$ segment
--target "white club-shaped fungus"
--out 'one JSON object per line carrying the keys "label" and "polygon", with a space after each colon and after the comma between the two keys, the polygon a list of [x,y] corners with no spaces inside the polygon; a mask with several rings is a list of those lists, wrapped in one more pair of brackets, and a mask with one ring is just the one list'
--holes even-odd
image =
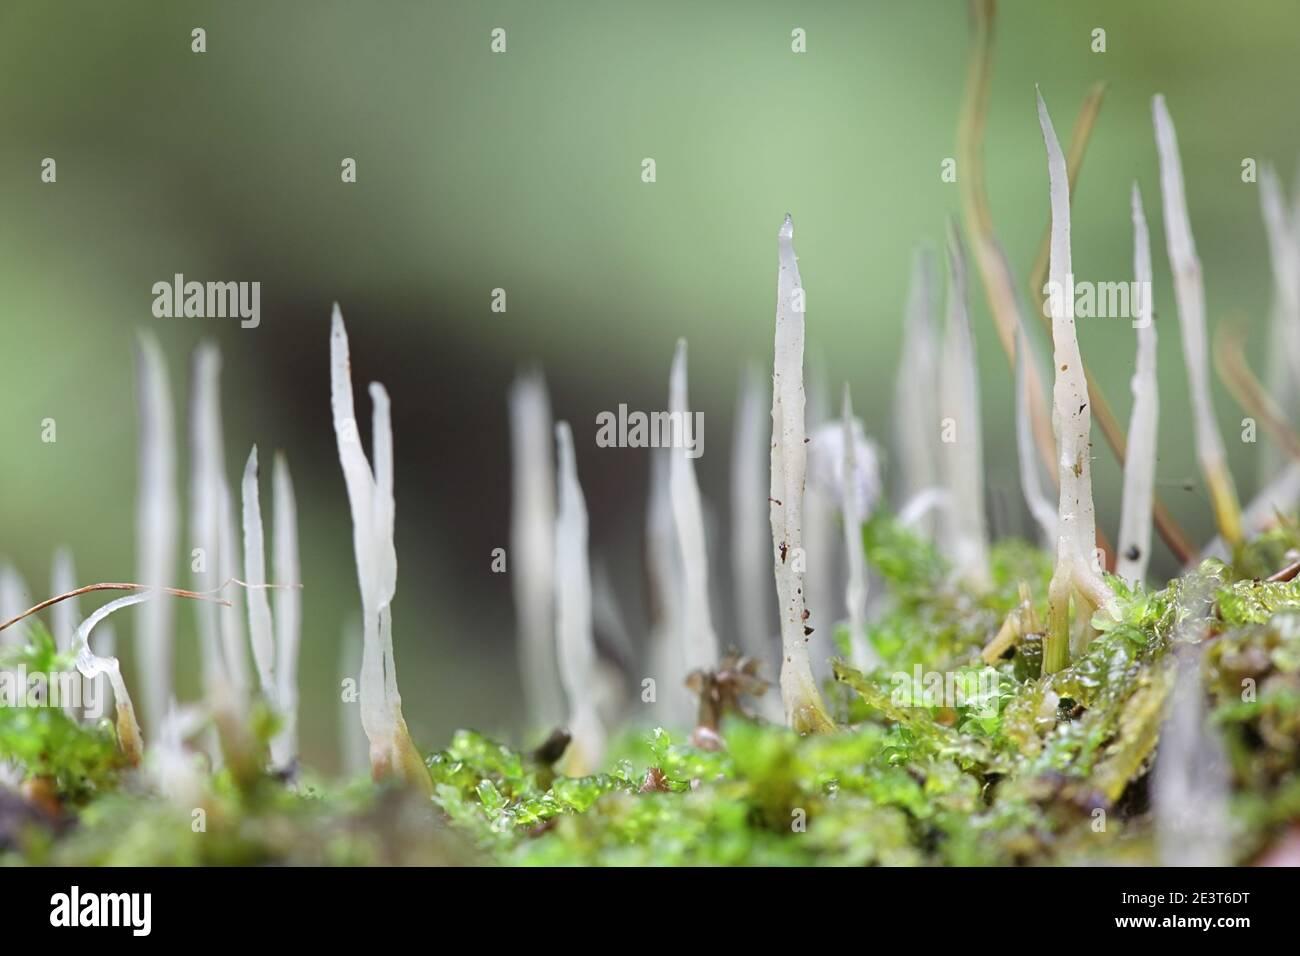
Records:
{"label": "white club-shaped fungus", "polygon": [[805,329],[803,291],[794,249],[792,220],[788,215],[778,233],[778,282],[774,348],[771,465],[769,494],[775,576],[778,596],[783,655],[779,681],[787,724],[800,733],[834,730],[812,673],[808,650],[810,628],[805,619],[802,524],[806,469],[803,369]]}
{"label": "white club-shaped fungus", "polygon": [[731,535],[734,608],[739,645],[745,653],[767,663],[773,658],[769,616],[772,583],[765,566],[766,508],[767,487],[764,478],[765,443],[767,435],[763,420],[767,396],[758,370],[750,365],[743,374],[737,406],[731,460]]}
{"label": "white club-shaped fungus", "polygon": [[1230,546],[1235,547],[1242,542],[1240,507],[1215,417],[1210,388],[1203,276],[1191,229],[1175,130],[1162,95],[1153,98],[1153,113],[1159,164],[1167,249],[1174,280],[1174,289],[1194,419],[1197,458],[1207,484],[1220,533]]}
{"label": "white club-shaped fungus", "polygon": [[[709,580],[705,528],[699,490],[692,461],[688,456],[685,439],[690,419],[687,384],[687,344],[682,338],[677,344],[670,372],[669,397],[670,420],[681,422],[677,432],[681,438],[670,450],[669,487],[675,531],[680,548],[683,573],[683,604],[681,648],[682,672],[670,675],[673,680],[685,680],[686,675],[697,669],[711,669],[717,666],[719,659],[717,638],[712,623],[709,599]],[[698,432],[692,435],[697,443],[703,440]]]}
{"label": "white club-shaped fungus", "polygon": [[266,587],[264,540],[264,527],[260,502],[258,455],[254,445],[246,462],[241,484],[244,562],[243,579],[247,588],[249,634],[261,691],[268,700],[274,701],[276,694],[274,675],[274,639],[271,612]]}
{"label": "white club-shaped fungus", "polygon": [[274,513],[273,522],[273,574],[279,585],[273,596],[274,609],[276,702],[283,726],[271,741],[272,761],[278,768],[291,767],[296,760],[298,749],[298,657],[301,638],[301,592],[297,585],[301,580],[296,501],[290,472],[283,454],[276,454],[273,465],[272,480]]}
{"label": "white club-shaped fungus", "polygon": [[552,416],[545,383],[538,371],[520,374],[509,391],[512,468],[511,543],[511,574],[518,631],[520,671],[529,721],[536,728],[552,727],[563,719],[563,696],[559,681],[553,633],[555,496]]}
{"label": "white club-shaped fungus", "polygon": [[1086,623],[1095,607],[1116,614],[1114,597],[1097,566],[1095,555],[1096,533],[1091,477],[1090,405],[1075,325],[1070,235],[1070,210],[1066,163],[1041,94],[1037,99],[1039,119],[1048,157],[1051,211],[1051,234],[1049,280],[1055,378],[1053,390],[1053,423],[1057,446],[1059,494],[1056,559],[1049,590],[1049,625],[1044,644],[1043,673],[1056,672],[1068,664],[1070,607],[1073,599],[1076,616]]}
{"label": "white club-shaped fungus", "polygon": [[[869,511],[863,507],[862,483],[858,478],[861,468],[859,460],[868,449],[861,435],[861,425],[853,416],[850,387],[845,383],[842,410],[843,477],[841,481],[841,509],[848,568],[848,580],[845,594],[851,662],[859,671],[873,669],[879,661],[866,636],[867,580],[862,535],[862,522]],[[879,487],[877,474],[876,492],[878,497]]]}
{"label": "white club-shaped fungus", "polygon": [[395,592],[396,568],[394,521],[392,438],[388,396],[381,385],[371,384],[374,472],[362,449],[355,416],[347,336],[340,310],[335,305],[332,317],[331,340],[331,399],[333,423],[353,521],[353,541],[363,613],[363,653],[359,697],[362,721],[370,746],[371,773],[378,780],[395,774],[421,792],[432,793],[431,779],[404,721],[396,679],[391,630],[391,602]]}
{"label": "white club-shaped fungus", "polygon": [[565,769],[574,776],[593,772],[598,766],[605,746],[605,732],[596,705],[597,662],[592,623],[591,577],[588,550],[588,518],[584,496],[578,479],[571,430],[565,421],[555,425],[558,502],[555,538],[555,626],[559,671],[568,701],[571,744],[565,759]]}
{"label": "white club-shaped fungus", "polygon": [[[94,680],[101,675],[106,675],[112,688],[116,710],[116,727],[119,746],[127,760],[133,765],[138,764],[143,753],[143,743],[132,701],[121,674],[119,661],[114,657],[96,655],[89,643],[91,633],[100,621],[119,609],[148,601],[158,594],[156,590],[147,590],[116,599],[98,608],[78,626],[74,636],[72,651],[77,669],[86,680]],[[166,711],[159,715],[160,726]]]}
{"label": "white club-shaped fungus", "polygon": [[[1260,167],[1259,187],[1274,282],[1274,298],[1270,322],[1266,379],[1270,394],[1279,409],[1293,420],[1300,414],[1300,210],[1288,210],[1276,173],[1269,163]],[[1271,479],[1284,470],[1290,455],[1271,436],[1262,450],[1260,474]],[[1300,191],[1295,198],[1300,203]]]}
{"label": "white club-shaped fungus", "polygon": [[1137,294],[1135,322],[1137,326],[1137,348],[1136,367],[1132,382],[1134,401],[1128,433],[1116,574],[1133,586],[1144,581],[1151,548],[1153,506],[1159,401],[1156,370],[1156,331],[1153,319],[1151,255],[1148,230],[1138,186],[1133,183],[1131,199],[1134,240],[1134,265]]}
{"label": "white club-shaped fungus", "polygon": [[941,360],[940,402],[944,428],[952,427],[954,433],[944,443],[944,474],[952,505],[945,515],[945,548],[958,577],[974,587],[982,589],[989,585],[988,534],[984,513],[983,448],[975,347],[968,306],[965,258],[955,226],[949,225],[948,236],[949,289],[946,321]]}
{"label": "white club-shaped fungus", "polygon": [[[140,428],[139,451],[139,472],[136,511],[137,581],[151,588],[168,587],[176,566],[179,508],[176,485],[176,450],[170,387],[162,351],[153,336],[144,335],[140,337],[137,355]],[[139,613],[135,649],[142,683],[145,724],[152,732],[160,725],[172,696],[173,610],[170,601],[153,601]]]}
{"label": "white club-shaped fungus", "polygon": [[[937,427],[940,417],[936,391],[930,384],[938,381],[940,346],[935,320],[938,298],[936,273],[933,252],[921,247],[914,256],[905,310],[903,342],[895,386],[893,435],[898,463],[897,509],[901,514],[918,501],[933,497],[942,489],[940,448]],[[926,513],[918,521],[918,528],[931,540],[937,539],[938,521],[934,514]]]}

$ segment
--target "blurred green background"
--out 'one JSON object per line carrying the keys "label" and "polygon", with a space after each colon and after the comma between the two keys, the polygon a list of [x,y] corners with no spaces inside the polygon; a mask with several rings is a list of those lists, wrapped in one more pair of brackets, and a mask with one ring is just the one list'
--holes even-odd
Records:
{"label": "blurred green background", "polygon": [[[133,335],[148,328],[168,351],[179,424],[184,422],[191,348],[204,337],[222,346],[227,457],[233,481],[251,443],[287,451],[298,486],[305,566],[302,723],[306,761],[334,766],[343,621],[358,608],[346,501],[328,416],[328,309],[337,299],[350,326],[355,380],[386,382],[395,406],[400,570],[395,615],[400,682],[415,738],[434,747],[458,724],[499,731],[517,726],[519,696],[508,578],[490,572],[490,550],[508,543],[509,464],[505,390],[518,365],[536,359],[546,368],[557,416],[575,421],[597,559],[609,561],[634,633],[643,629],[639,561],[647,453],[595,448],[594,415],[605,408],[664,408],[668,363],[677,336],[690,339],[692,404],[706,413],[705,456],[697,463],[704,494],[725,519],[730,429],[738,372],[747,360],[770,361],[778,224],[792,212],[808,301],[809,356],[824,361],[832,386],[847,379],[870,432],[887,437],[908,262],[918,241],[938,242],[959,190],[940,181],[940,161],[952,155],[969,42],[966,4],[957,0],[898,2],[479,2],[6,2],[0,9],[0,303],[0,548],[43,594],[54,547],[71,546],[85,582],[132,576],[135,449]],[[1164,91],[1177,126],[1213,325],[1236,309],[1254,322],[1252,357],[1259,368],[1271,280],[1256,186],[1240,181],[1242,157],[1275,161],[1288,182],[1300,145],[1293,100],[1300,68],[1300,6],[1291,0],[1116,0],[1072,4],[1022,1],[1002,4],[985,160],[994,219],[1021,280],[1047,221],[1046,170],[1032,92],[1039,83],[1064,139],[1091,83],[1110,84],[1074,204],[1074,256],[1079,279],[1128,280],[1131,267],[1128,183],[1141,182],[1152,224],[1158,315],[1172,319],[1149,102]],[[1176,326],[1161,322],[1161,492],[1199,540],[1210,535],[1209,505],[1196,475]],[[1010,379],[977,285],[975,299],[989,490],[1018,508]],[[261,281],[262,327],[244,331],[231,319],[153,319],[151,285],[178,272],[194,279]],[[1134,339],[1127,321],[1080,322],[1082,348],[1125,422]],[[1238,443],[1240,412],[1219,388],[1217,406],[1243,498],[1255,490],[1257,447]],[[1119,513],[1118,468],[1097,440],[1099,518],[1113,536]],[[178,608],[182,691],[194,688],[192,614]],[[491,28],[506,28],[508,53],[489,52]],[[58,183],[40,183],[42,158],[57,159]],[[507,313],[489,311],[492,288],[507,289]],[[358,182],[340,182],[342,158],[357,159]],[[40,442],[40,422],[57,419],[58,443]],[[207,53],[191,53],[192,28],[207,30]],[[657,183],[641,183],[642,158],[656,159]],[[793,28],[807,31],[807,53],[790,52]],[[1107,52],[1090,51],[1093,28],[1107,30]]]}

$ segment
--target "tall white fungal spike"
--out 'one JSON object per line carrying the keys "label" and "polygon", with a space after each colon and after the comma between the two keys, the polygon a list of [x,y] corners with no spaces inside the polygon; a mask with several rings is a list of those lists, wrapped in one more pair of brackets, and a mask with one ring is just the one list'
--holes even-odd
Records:
{"label": "tall white fungal spike", "polygon": [[983,452],[975,345],[969,316],[965,258],[955,226],[950,223],[948,233],[949,286],[946,324],[941,362],[940,394],[945,428],[952,427],[951,439],[943,444],[946,483],[951,495],[952,507],[947,513],[947,549],[957,575],[971,585],[981,589],[989,586],[988,534],[984,513]]}
{"label": "tall white fungal spike", "polygon": [[[133,765],[138,764],[143,753],[141,734],[131,698],[121,675],[119,662],[116,657],[96,655],[90,646],[89,639],[94,628],[105,618],[119,609],[149,601],[159,593],[154,589],[128,595],[110,602],[97,609],[78,626],[74,635],[72,650],[77,670],[86,680],[94,680],[101,675],[106,675],[112,688],[116,709],[116,726],[119,745],[128,761]],[[165,711],[158,717],[161,724]]]}
{"label": "tall white fungal spike", "polygon": [[564,719],[563,693],[560,686],[553,633],[555,489],[552,416],[545,382],[539,372],[525,372],[516,379],[509,392],[512,463],[512,493],[510,571],[516,613],[519,663],[528,717],[534,727],[553,727]]}
{"label": "tall white fungal spike", "polygon": [[656,681],[654,720],[660,724],[683,725],[694,719],[695,712],[690,695],[682,678],[681,637],[684,631],[683,580],[682,560],[673,518],[670,485],[670,448],[652,448],[650,452],[650,469],[646,516],[645,556],[650,625],[648,665]]}
{"label": "tall white fungal spike", "polygon": [[808,628],[805,617],[802,520],[806,465],[803,370],[805,328],[803,291],[793,245],[793,224],[788,214],[778,234],[778,281],[774,352],[771,465],[769,494],[775,576],[778,594],[783,651],[780,684],[787,723],[800,733],[834,730],[813,676],[808,651]]}
{"label": "tall white fungal spike", "polygon": [[[839,418],[834,409],[829,376],[821,356],[808,358],[805,385],[806,481],[802,517],[804,588],[805,607],[813,632],[807,645],[815,679],[822,680],[829,674],[829,660],[837,654],[830,624],[838,619],[841,597],[839,556],[843,537],[837,525],[840,502],[839,487],[834,478],[842,459],[839,438],[842,431]],[[818,449],[826,450],[828,454],[818,455]]]}
{"label": "tall white fungal spike", "polygon": [[[1269,392],[1280,410],[1294,421],[1300,414],[1300,209],[1289,211],[1275,172],[1270,164],[1264,164],[1260,171],[1259,187],[1274,282],[1273,306],[1271,310],[1266,378]],[[1270,479],[1283,471],[1290,456],[1271,436],[1262,450],[1261,475]],[[1294,199],[1300,203],[1300,190]]]}
{"label": "tall white fungal spike", "polygon": [[[224,583],[228,560],[224,553],[227,534],[224,528],[226,487],[219,390],[220,354],[214,345],[203,343],[194,355],[190,416],[189,557],[194,591],[212,591]],[[230,644],[225,641],[229,627],[225,618],[239,618],[236,608],[222,608],[211,602],[193,601],[198,629],[205,693],[212,695],[232,684],[240,689],[246,686],[243,645],[235,645],[236,655],[229,654]],[[237,591],[230,591],[230,600],[241,597]],[[230,567],[230,576],[235,576],[234,568]]]}
{"label": "tall white fungal spike", "polygon": [[[76,598],[69,598],[51,607],[51,627],[57,648],[62,653],[68,652],[72,646],[75,636],[76,627],[79,621],[78,602]],[[51,576],[51,594],[56,595],[68,593],[77,588],[75,569],[71,552],[65,548],[59,548],[54,555]],[[75,717],[77,708],[72,702],[64,702],[63,709],[65,713]]]}
{"label": "tall white fungal spike", "polygon": [[270,606],[266,588],[264,541],[264,527],[260,503],[258,455],[254,445],[246,463],[241,484],[244,560],[243,580],[247,586],[249,633],[255,663],[262,692],[269,700],[274,701],[276,692],[274,677],[274,638]]}
{"label": "tall white fungal spike", "polygon": [[843,478],[841,482],[841,510],[848,569],[848,580],[845,597],[852,664],[860,670],[872,669],[880,662],[867,638],[865,627],[867,600],[867,582],[862,535],[863,511],[859,483],[856,479],[859,472],[858,453],[860,427],[853,416],[850,388],[846,382],[843,392],[842,410]]}
{"label": "tall white fungal spike", "polygon": [[1194,417],[1197,457],[1207,484],[1221,535],[1234,547],[1241,543],[1240,507],[1215,417],[1210,388],[1203,277],[1192,234],[1175,131],[1162,95],[1153,98],[1153,112],[1159,164],[1167,249],[1174,280],[1174,289]]}
{"label": "tall white fungal spike", "polygon": [[583,493],[578,479],[571,431],[567,422],[557,422],[556,427],[558,508],[555,533],[556,553],[555,624],[559,669],[569,708],[569,729],[573,739],[565,761],[565,769],[574,776],[594,772],[602,758],[606,737],[596,704],[597,662],[592,624],[592,599],[588,544],[588,517]]}
{"label": "tall white fungal spike", "polygon": [[1056,560],[1049,590],[1049,629],[1044,645],[1043,673],[1054,673],[1068,664],[1070,603],[1074,601],[1076,617],[1086,622],[1097,606],[1116,614],[1115,600],[1095,560],[1096,530],[1091,478],[1090,403],[1075,326],[1070,234],[1070,210],[1066,164],[1043,99],[1038,95],[1038,114],[1048,158],[1051,211],[1051,231],[1049,281],[1055,379],[1053,391],[1053,423],[1057,444],[1059,495]]}
{"label": "tall white fungal spike", "polygon": [[272,474],[274,516],[273,521],[273,575],[279,585],[274,594],[274,604],[276,701],[283,727],[271,741],[272,759],[276,767],[285,768],[292,766],[298,755],[298,659],[301,636],[301,576],[296,501],[290,472],[284,454],[276,454]]}
{"label": "tall white fungal spike", "polygon": [[1153,319],[1152,272],[1149,236],[1139,188],[1135,182],[1132,188],[1131,200],[1134,237],[1134,266],[1136,289],[1137,358],[1132,384],[1134,400],[1128,435],[1116,574],[1133,586],[1145,581],[1151,545],[1159,399],[1157,387],[1156,360],[1157,335]]}
{"label": "tall white fungal spike", "polygon": [[1227,757],[1215,726],[1208,719],[1202,675],[1203,642],[1212,601],[1212,590],[1192,580],[1192,605],[1176,629],[1174,639],[1177,652],[1174,685],[1161,731],[1152,784],[1152,800],[1159,864],[1167,866],[1221,866],[1231,864],[1233,831],[1228,804],[1230,785]]}
{"label": "tall white fungal spike", "polygon": [[340,310],[336,304],[332,316],[331,341],[331,407],[337,446],[346,485],[353,522],[353,543],[363,610],[363,652],[359,701],[363,726],[369,739],[372,773],[377,780],[395,774],[420,791],[432,793],[431,780],[406,726],[397,689],[391,637],[391,606],[396,577],[391,426],[387,395],[380,385],[371,385],[374,474],[361,446],[355,416],[347,336]]}
{"label": "tall white fungal spike", "polygon": [[698,446],[703,436],[697,431],[689,431],[691,415],[687,387],[687,347],[685,339],[679,339],[670,370],[669,405],[670,419],[681,422],[678,433],[683,439],[670,449],[669,485],[676,536],[680,546],[683,571],[683,630],[681,640],[681,673],[670,675],[675,680],[686,680],[686,675],[697,669],[716,667],[719,659],[717,638],[712,623],[709,599],[709,581],[704,519],[694,468],[686,447],[685,436],[691,434]]}
{"label": "tall white fungal spike", "polygon": [[[922,496],[933,496],[942,485],[941,452],[938,429],[940,418],[937,388],[918,387],[918,383],[934,383],[939,381],[940,344],[935,318],[938,302],[937,279],[933,253],[927,248],[919,248],[914,255],[905,313],[903,344],[895,387],[893,439],[897,450],[898,469],[897,508],[901,513]],[[918,520],[917,529],[933,541],[938,536],[938,518],[928,513]]]}
{"label": "tall white fungal spike", "polygon": [[731,466],[731,538],[734,609],[739,647],[747,654],[767,663],[776,659],[770,629],[771,581],[765,568],[764,545],[767,489],[764,480],[763,461],[767,437],[762,417],[767,395],[760,374],[755,367],[748,365],[742,377],[734,427]]}
{"label": "tall white fungal spike", "polygon": [[[176,436],[172,413],[172,397],[162,350],[152,335],[141,335],[137,353],[140,419],[140,471],[136,502],[136,580],[152,588],[169,586],[176,571],[176,547],[179,506],[176,493]],[[152,732],[162,720],[172,696],[172,602],[155,600],[140,611],[135,647],[142,680],[145,724]]]}

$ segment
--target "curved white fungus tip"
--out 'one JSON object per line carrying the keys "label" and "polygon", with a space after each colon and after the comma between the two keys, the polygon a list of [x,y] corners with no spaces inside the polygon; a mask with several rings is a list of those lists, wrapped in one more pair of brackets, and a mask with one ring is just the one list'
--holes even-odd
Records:
{"label": "curved white fungus tip", "polygon": [[92,632],[102,620],[122,608],[150,601],[158,592],[147,590],[127,595],[109,602],[92,612],[76,629],[72,649],[76,668],[85,679],[94,679],[102,674],[107,676],[113,691],[117,713],[117,729],[120,747],[131,763],[137,763],[143,752],[143,744],[132,701],[121,674],[117,657],[96,655],[89,643]]}

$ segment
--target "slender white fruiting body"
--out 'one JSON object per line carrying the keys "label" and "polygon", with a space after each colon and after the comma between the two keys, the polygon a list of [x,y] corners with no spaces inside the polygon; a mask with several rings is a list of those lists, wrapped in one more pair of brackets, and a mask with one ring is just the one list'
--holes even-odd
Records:
{"label": "slender white fruiting body", "polygon": [[[815,628],[807,645],[815,679],[829,677],[829,661],[836,653],[830,623],[838,619],[840,606],[839,557],[842,535],[837,525],[840,504],[838,490],[833,479],[824,485],[814,480],[815,464],[813,448],[819,434],[835,435],[832,442],[837,450],[841,424],[832,407],[830,384],[824,363],[820,356],[809,359],[806,385],[805,430],[807,437],[807,468],[802,518],[804,569],[804,597],[809,623]],[[831,471],[839,466],[839,454],[831,454]]]}
{"label": "slender white fruiting body", "polygon": [[[168,586],[175,573],[179,506],[177,501],[175,436],[170,388],[163,354],[154,337],[142,334],[137,352],[139,412],[140,419],[139,470],[136,519],[137,581],[152,588]],[[135,650],[141,677],[145,722],[151,734],[160,724],[172,695],[173,625],[172,603],[165,601],[154,601],[143,608],[138,617]]]}
{"label": "slender white fruiting body", "polygon": [[1157,387],[1156,358],[1157,335],[1153,319],[1151,255],[1148,230],[1139,189],[1135,181],[1132,188],[1131,200],[1134,237],[1134,270],[1137,292],[1137,348],[1136,367],[1131,386],[1134,398],[1127,441],[1116,574],[1131,585],[1138,585],[1145,580],[1151,546],[1159,398]]}
{"label": "slender white fruiting body", "polygon": [[951,426],[951,440],[944,441],[944,471],[953,506],[947,513],[947,550],[957,576],[972,586],[982,589],[989,585],[988,534],[984,514],[983,451],[975,346],[967,305],[966,261],[955,227],[950,224],[948,235],[949,288],[946,323],[941,361],[940,398],[945,431]]}
{"label": "slender white fruiting body", "polygon": [[521,373],[509,391],[509,405],[512,457],[511,574],[517,622],[519,665],[529,723],[537,728],[554,727],[565,717],[555,653],[553,600],[555,585],[553,577],[555,505],[552,416],[544,380],[539,372]]}
{"label": "slender white fruiting body", "polygon": [[569,730],[573,738],[565,760],[565,768],[571,775],[592,773],[599,765],[605,747],[605,731],[595,704],[597,662],[592,624],[591,578],[588,551],[588,519],[584,496],[578,479],[571,430],[565,421],[555,425],[558,503],[555,537],[556,551],[555,627],[559,669],[569,708]]}
{"label": "slender white fruiting body", "polygon": [[1168,255],[1174,280],[1174,289],[1194,419],[1197,458],[1208,486],[1220,533],[1234,547],[1242,541],[1238,500],[1215,417],[1210,388],[1203,277],[1190,225],[1176,134],[1162,95],[1153,98],[1154,125],[1159,160],[1164,222]]}
{"label": "slender white fruiting body", "polygon": [[[683,680],[692,670],[716,667],[719,659],[717,637],[713,628],[709,598],[709,579],[705,529],[699,490],[692,461],[684,440],[670,450],[669,485],[675,531],[680,548],[683,571],[683,614],[680,650],[680,673],[671,675],[673,680]],[[687,345],[685,339],[679,339],[671,366],[669,390],[669,410],[671,415],[682,422],[683,436],[690,416],[687,385]],[[696,442],[703,436],[695,434]]]}
{"label": "slender white fruiting body", "polygon": [[377,780],[396,773],[409,784],[429,794],[433,787],[422,759],[411,740],[401,710],[401,699],[397,688],[391,630],[391,601],[395,592],[396,571],[391,420],[387,393],[379,384],[371,384],[374,473],[362,450],[355,416],[347,334],[337,304],[332,315],[331,342],[331,405],[336,441],[353,521],[353,540],[363,614],[363,654],[359,695],[362,723],[369,741],[372,773]]}
{"label": "slender white fruiting body", "polygon": [[841,483],[841,507],[848,575],[845,597],[849,636],[850,658],[854,667],[864,671],[872,669],[880,662],[867,638],[865,627],[867,602],[867,580],[862,535],[862,516],[857,476],[859,468],[856,452],[858,437],[856,433],[849,384],[844,385],[842,406],[843,476]]}
{"label": "slender white fruiting body", "polygon": [[83,678],[93,680],[106,674],[112,688],[116,710],[116,725],[119,745],[130,764],[138,764],[143,752],[141,734],[131,698],[121,675],[119,662],[116,657],[97,655],[90,647],[89,640],[91,633],[100,621],[121,608],[147,602],[159,592],[147,590],[125,596],[101,606],[82,622],[75,632],[72,649],[76,666]]}
{"label": "slender white fruiting body", "polygon": [[270,606],[267,591],[264,544],[264,526],[260,504],[259,475],[257,449],[254,445],[246,462],[241,485],[244,564],[243,579],[247,587],[249,634],[260,687],[263,695],[271,702],[275,702],[276,688],[274,674],[274,637]]}
{"label": "slender white fruiting body", "polygon": [[778,595],[783,652],[780,683],[787,724],[799,732],[821,732],[833,729],[814,679],[808,653],[808,627],[805,616],[802,520],[806,464],[803,370],[805,328],[804,296],[793,245],[793,224],[788,214],[778,234],[778,282],[774,350],[771,463],[769,495],[775,577]]}
{"label": "slender white fruiting body", "polygon": [[272,760],[279,769],[292,766],[298,756],[298,659],[301,636],[301,578],[296,501],[290,472],[284,454],[277,454],[274,459],[272,475],[274,515],[273,520],[273,573],[278,586],[273,595],[274,608],[276,701],[283,727],[271,741]]}
{"label": "slender white fruiting body", "polygon": [[766,572],[764,550],[767,487],[764,481],[764,458],[766,435],[762,419],[766,400],[765,389],[757,369],[751,365],[743,373],[737,405],[731,460],[731,530],[733,593],[738,645],[745,653],[769,664],[775,660],[768,610],[771,602],[771,581]]}
{"label": "slender white fruiting body", "polygon": [[681,671],[680,636],[683,632],[683,575],[680,550],[674,525],[670,488],[670,449],[659,448],[650,450],[650,470],[646,517],[645,555],[650,624],[648,665],[655,681],[654,720],[662,725],[684,726],[694,719],[694,708]]}
{"label": "slender white fruiting body", "polygon": [[1031,391],[1027,371],[1031,358],[1031,346],[1022,325],[1017,331],[1015,378],[1016,400],[1015,408],[1017,453],[1022,489],[1030,514],[1038,528],[1045,547],[1050,547],[1055,540],[1056,528],[1056,510],[1047,496],[1039,469],[1039,459],[1032,432]]}
{"label": "slender white fruiting body", "polygon": [[1048,158],[1051,211],[1051,233],[1049,279],[1055,377],[1053,392],[1053,423],[1057,446],[1059,497],[1055,567],[1049,587],[1049,629],[1044,648],[1043,673],[1053,673],[1068,664],[1069,648],[1068,639],[1070,604],[1073,597],[1077,619],[1089,621],[1093,608],[1103,607],[1115,615],[1115,600],[1101,573],[1095,557],[1096,533],[1091,477],[1090,402],[1075,327],[1072,266],[1070,242],[1070,210],[1066,164],[1043,99],[1037,95],[1038,113]]}
{"label": "slender white fruiting body", "polygon": [[[61,653],[69,652],[74,639],[76,627],[80,619],[77,598],[71,598],[54,605],[51,609],[51,628],[56,646]],[[71,552],[65,548],[59,548],[54,555],[51,576],[51,595],[67,594],[77,588],[75,569]],[[71,717],[76,717],[78,708],[70,702],[64,702],[63,711]]]}
{"label": "slender white fruiting body", "polygon": [[[1271,311],[1266,379],[1269,392],[1280,410],[1294,421],[1300,414],[1300,210],[1288,210],[1276,173],[1270,164],[1264,164],[1260,169],[1259,187],[1274,282],[1273,306]],[[1260,473],[1268,479],[1280,474],[1290,460],[1289,454],[1270,437],[1263,446]],[[1300,202],[1300,190],[1295,198]]]}
{"label": "slender white fruiting body", "polygon": [[[223,533],[224,456],[219,395],[220,354],[214,345],[203,343],[194,355],[190,415],[189,557],[194,591],[214,591],[222,585]],[[240,688],[246,686],[242,646],[234,657],[228,653],[229,645],[222,642],[228,627],[222,622],[225,617],[239,617],[234,608],[222,608],[211,602],[193,601],[199,636],[204,692],[210,695],[231,684]]]}
{"label": "slender white fruiting body", "polygon": [[[943,483],[939,437],[940,414],[936,388],[931,383],[938,383],[940,346],[935,319],[938,300],[937,279],[933,253],[927,248],[919,248],[914,255],[905,311],[904,336],[895,388],[893,433],[899,466],[896,502],[900,513],[909,510],[920,497],[932,498]],[[928,510],[918,518],[916,528],[928,538],[937,541],[941,519]]]}
{"label": "slender white fruiting body", "polygon": [[1231,786],[1228,760],[1216,728],[1207,717],[1202,673],[1203,643],[1213,601],[1212,590],[1203,586],[1190,603],[1181,599],[1185,611],[1175,629],[1174,644],[1177,655],[1173,687],[1161,731],[1151,790],[1159,864],[1165,866],[1222,866],[1232,864],[1232,827],[1229,804]]}

